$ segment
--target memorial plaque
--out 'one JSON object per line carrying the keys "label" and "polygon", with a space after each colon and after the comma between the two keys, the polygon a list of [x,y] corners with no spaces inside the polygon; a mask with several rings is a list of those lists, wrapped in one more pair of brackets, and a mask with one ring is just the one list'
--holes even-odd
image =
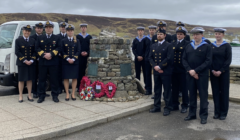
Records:
{"label": "memorial plaque", "polygon": [[120,74],[121,72],[120,76],[122,77],[132,75],[131,70],[131,63],[127,63],[125,64],[120,64]]}
{"label": "memorial plaque", "polygon": [[93,76],[98,76],[98,64],[94,63],[89,63],[88,66],[88,75]]}
{"label": "memorial plaque", "polygon": [[106,51],[102,51],[90,50],[90,57],[93,57],[97,58],[95,57],[100,58],[108,58],[108,52]]}
{"label": "memorial plaque", "polygon": [[105,45],[105,50],[110,50],[110,46],[111,48],[110,44],[106,44],[108,45]]}

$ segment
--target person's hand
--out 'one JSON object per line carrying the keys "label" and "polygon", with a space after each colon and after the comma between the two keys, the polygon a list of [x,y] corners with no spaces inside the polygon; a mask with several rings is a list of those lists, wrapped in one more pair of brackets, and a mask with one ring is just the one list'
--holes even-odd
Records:
{"label": "person's hand", "polygon": [[215,74],[216,77],[219,77],[221,75],[221,71],[216,71]]}
{"label": "person's hand", "polygon": [[33,62],[32,61],[28,61],[29,63],[30,66]]}
{"label": "person's hand", "polygon": [[84,57],[85,57],[89,54],[85,51],[84,51],[80,54]]}
{"label": "person's hand", "polygon": [[31,65],[30,64],[29,62],[31,61],[26,60],[23,62],[27,65]]}
{"label": "person's hand", "polygon": [[155,71],[159,71],[160,70],[159,66],[155,66],[154,69]]}
{"label": "person's hand", "polygon": [[158,71],[159,73],[163,73],[164,71],[160,69]]}
{"label": "person's hand", "polygon": [[198,74],[196,74],[193,76],[197,81],[199,79]]}
{"label": "person's hand", "polygon": [[68,59],[68,61],[71,65],[72,64],[74,63],[73,59]]}
{"label": "person's hand", "polygon": [[51,60],[51,54],[49,53],[44,53],[44,58],[48,60]]}
{"label": "person's hand", "polygon": [[195,70],[190,70],[189,73],[192,77],[193,76],[196,74]]}
{"label": "person's hand", "polygon": [[136,57],[138,58],[138,61],[142,61],[143,59],[143,57],[141,56]]}

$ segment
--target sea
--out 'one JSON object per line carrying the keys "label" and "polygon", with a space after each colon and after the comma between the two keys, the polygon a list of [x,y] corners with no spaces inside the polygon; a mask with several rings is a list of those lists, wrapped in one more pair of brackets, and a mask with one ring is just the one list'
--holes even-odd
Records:
{"label": "sea", "polygon": [[232,61],[231,65],[240,65],[240,46],[238,47],[232,47]]}

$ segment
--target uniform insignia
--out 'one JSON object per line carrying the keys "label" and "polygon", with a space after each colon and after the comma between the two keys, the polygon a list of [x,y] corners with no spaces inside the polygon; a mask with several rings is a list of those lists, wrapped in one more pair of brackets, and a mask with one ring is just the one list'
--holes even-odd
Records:
{"label": "uniform insignia", "polygon": [[48,20],[46,24],[50,24]]}
{"label": "uniform insignia", "polygon": [[157,42],[157,40],[154,41]]}
{"label": "uniform insignia", "polygon": [[39,23],[40,26],[42,26],[42,23]]}
{"label": "uniform insignia", "polygon": [[177,23],[180,24],[181,24],[181,22]]}
{"label": "uniform insignia", "polygon": [[155,50],[152,51],[155,52]]}
{"label": "uniform insignia", "polygon": [[180,28],[179,26],[179,30],[182,30],[181,26]]}
{"label": "uniform insignia", "polygon": [[68,44],[65,44],[65,46],[68,46]]}
{"label": "uniform insignia", "polygon": [[175,49],[175,47],[172,48]]}
{"label": "uniform insignia", "polygon": [[167,63],[166,63],[164,64],[163,65],[163,66],[167,66]]}
{"label": "uniform insignia", "polygon": [[69,24],[68,28],[72,28],[71,24],[70,26]]}
{"label": "uniform insignia", "polygon": [[61,25],[66,25],[65,22]]}
{"label": "uniform insignia", "polygon": [[161,21],[160,24],[163,24]]}
{"label": "uniform insignia", "polygon": [[27,28],[30,28],[30,25],[27,25]]}
{"label": "uniform insignia", "polygon": [[172,41],[175,42],[175,40]]}
{"label": "uniform insignia", "polygon": [[56,44],[56,41],[53,41],[53,44]]}
{"label": "uniform insignia", "polygon": [[41,42],[44,42],[42,39]]}
{"label": "uniform insignia", "polygon": [[24,48],[24,46],[21,47]]}
{"label": "uniform insignia", "polygon": [[180,47],[180,49],[183,49],[183,47]]}

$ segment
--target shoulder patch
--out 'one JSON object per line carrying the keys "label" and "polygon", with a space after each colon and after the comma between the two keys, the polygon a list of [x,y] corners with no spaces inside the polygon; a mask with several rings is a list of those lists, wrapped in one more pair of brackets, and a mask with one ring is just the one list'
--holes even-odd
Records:
{"label": "shoulder patch", "polygon": [[44,42],[42,39],[41,42]]}

